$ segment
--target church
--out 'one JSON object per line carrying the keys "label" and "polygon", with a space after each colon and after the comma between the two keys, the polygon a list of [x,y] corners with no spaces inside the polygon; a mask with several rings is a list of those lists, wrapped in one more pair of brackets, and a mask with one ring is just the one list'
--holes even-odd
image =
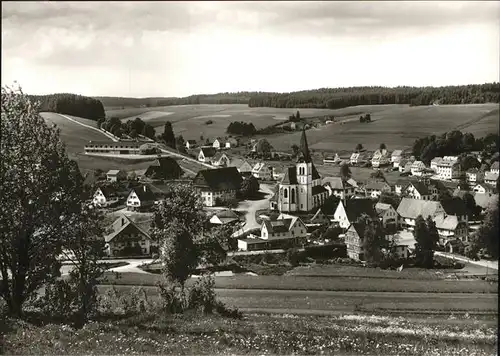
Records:
{"label": "church", "polygon": [[309,212],[323,205],[328,196],[328,191],[321,185],[321,178],[315,167],[310,155],[305,130],[303,130],[300,142],[300,148],[296,164],[286,169],[284,177],[279,185],[278,198],[278,208],[280,212]]}

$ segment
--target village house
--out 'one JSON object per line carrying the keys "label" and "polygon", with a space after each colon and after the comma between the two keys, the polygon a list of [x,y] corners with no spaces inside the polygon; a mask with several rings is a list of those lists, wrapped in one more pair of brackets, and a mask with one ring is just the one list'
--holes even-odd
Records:
{"label": "village house", "polygon": [[437,172],[437,170],[438,164],[442,162],[443,160],[443,158],[441,157],[436,157],[431,160],[430,167],[433,171]]}
{"label": "village house", "polygon": [[425,172],[426,168],[425,164],[421,161],[415,161],[411,166],[411,174],[414,176],[422,176]]}
{"label": "village house", "polygon": [[94,154],[99,153],[119,155],[122,154],[141,154],[141,146],[145,143],[136,141],[121,141],[117,142],[109,141],[90,141],[84,146],[84,150],[86,154]]}
{"label": "village house", "polygon": [[110,170],[106,173],[106,177],[107,181],[111,182],[115,182],[122,181],[127,179],[127,174],[125,171],[119,170]]}
{"label": "village house", "polygon": [[264,219],[261,226],[261,234],[255,238],[239,239],[238,242],[238,250],[245,251],[261,250],[287,248],[300,245],[304,243],[307,235],[307,229],[305,225],[299,217],[286,214],[281,214],[275,219]]}
{"label": "village house", "polygon": [[225,142],[220,139],[221,138],[216,138],[212,144],[212,147],[218,150],[225,148]]}
{"label": "village house", "polygon": [[391,160],[391,157],[388,150],[387,149],[383,149],[381,150],[379,149],[375,151],[371,160],[372,167],[376,168],[384,166],[389,165]]}
{"label": "village house", "polygon": [[231,163],[231,160],[225,153],[219,152],[213,156],[211,161],[213,166],[218,167],[229,167]]}
{"label": "village house", "polygon": [[309,223],[314,224],[328,224],[330,223],[330,219],[324,213],[320,207],[317,211],[309,221]]}
{"label": "village house", "polygon": [[140,223],[133,222],[130,218],[123,214],[114,221],[110,228],[111,232],[104,237],[106,250],[109,256],[118,257],[141,256],[150,255],[158,252],[158,243],[150,238],[149,232],[151,223],[151,220],[144,221]]}
{"label": "village house", "polygon": [[260,180],[272,180],[272,169],[268,165],[263,162],[257,162],[252,169],[252,175],[256,178]]}
{"label": "village house", "polygon": [[142,211],[150,209],[154,205],[155,197],[152,191],[145,184],[141,187],[131,189],[130,193],[128,194],[127,201],[126,205],[128,210],[135,211]]}
{"label": "village house", "polygon": [[394,189],[395,194],[399,195],[399,196],[403,194],[404,193],[404,189],[408,186],[409,182],[409,180],[405,179],[399,179],[395,182]]}
{"label": "village house", "polygon": [[438,179],[446,180],[457,179],[461,176],[461,169],[460,165],[457,161],[453,160],[448,160],[444,159],[438,162],[434,170],[437,174]]}
{"label": "village house", "polygon": [[410,230],[414,230],[415,222],[416,218],[420,215],[425,219],[429,216],[434,217],[441,213],[445,213],[444,209],[440,202],[436,201],[423,200],[407,198],[405,196],[401,201],[397,209],[397,212],[401,218],[400,225],[404,228]]}
{"label": "village house", "polygon": [[400,162],[399,168],[399,172],[402,173],[411,173],[411,168],[414,162],[413,160],[407,159],[409,160],[402,159]]}
{"label": "village house", "polygon": [[387,182],[383,181],[377,181],[379,180],[375,181],[371,181],[366,184],[364,188],[367,195],[371,197],[373,199],[379,198],[382,193],[385,192],[391,192],[391,187]]}
{"label": "village house", "polygon": [[186,149],[192,149],[197,147],[198,145],[196,141],[197,140],[187,140],[186,139],[185,144]]}
{"label": "village house", "polygon": [[402,158],[403,150],[394,150],[391,155],[391,163],[400,162],[400,161]]}
{"label": "village house", "polygon": [[355,194],[355,186],[351,185],[348,180],[343,179],[340,177],[326,177],[322,179],[322,183],[325,188],[328,192],[328,196],[332,195],[341,198],[339,199],[349,198]]}
{"label": "village house", "polygon": [[323,164],[336,164],[340,162],[341,160],[338,154],[336,153],[335,155],[331,156],[329,155],[324,157],[323,162]]}
{"label": "village house", "polygon": [[379,219],[382,223],[382,226],[387,229],[392,229],[396,230],[399,226],[399,217],[397,212],[392,205],[378,202],[375,206],[376,211]]}
{"label": "village house", "polygon": [[392,246],[391,251],[398,259],[407,259],[409,256],[409,250],[407,245],[399,244],[395,244],[397,245]]}
{"label": "village house", "polygon": [[370,160],[369,153],[365,152],[355,152],[351,154],[350,159],[350,164],[353,165],[357,165],[365,163],[369,161]]}
{"label": "village house", "polygon": [[341,200],[338,204],[336,209],[334,215],[333,221],[339,225],[343,229],[348,229],[351,224],[355,222],[364,214],[368,215],[370,217],[374,218],[378,218],[375,210],[373,201],[370,199],[356,199],[352,198],[350,199],[346,199],[345,203]]}
{"label": "village house", "polygon": [[234,138],[231,137],[227,139],[225,143],[225,148],[228,149],[235,147],[238,147],[238,140]]}
{"label": "village house", "polygon": [[238,164],[237,168],[240,173],[245,174],[250,174],[252,173],[252,169],[253,167],[245,160]]}
{"label": "village house", "polygon": [[225,196],[234,199],[241,186],[242,178],[236,167],[226,167],[224,168],[200,170],[193,181],[193,186],[200,195],[204,206],[212,207],[219,204],[219,199]]}
{"label": "village house", "polygon": [[239,218],[238,216],[233,210],[227,209],[228,210],[223,210],[219,211],[212,216],[209,220],[211,224],[218,225],[225,225],[239,222]]}
{"label": "village house", "polygon": [[198,161],[206,163],[210,163],[212,159],[215,155],[217,153],[215,148],[211,147],[201,147],[198,156]]}
{"label": "village house", "polygon": [[152,164],[145,170],[144,176],[151,179],[176,179],[180,178],[183,174],[183,169],[179,165],[176,160],[171,157],[161,157],[154,160]]}
{"label": "village house", "polygon": [[438,200],[439,192],[436,186],[430,182],[420,181],[410,181],[404,189],[403,194],[404,195],[410,198],[420,200],[431,200],[435,201]]}
{"label": "village house", "polygon": [[479,183],[474,186],[472,190],[476,193],[485,194],[490,193],[494,193],[494,190],[490,185],[482,183]]}
{"label": "village house", "polygon": [[467,183],[472,184],[478,183],[483,180],[484,176],[484,173],[480,171],[476,168],[472,168],[468,170],[467,170],[465,174],[466,174],[466,179]]}
{"label": "village house", "polygon": [[499,175],[500,174],[490,171],[489,172],[485,172],[484,177],[484,183],[495,186],[498,179]]}
{"label": "village house", "polygon": [[497,175],[498,176],[500,174],[499,163],[500,162],[496,161],[491,165],[490,170],[490,172]]}
{"label": "village house", "polygon": [[120,196],[116,189],[111,186],[101,186],[103,187],[98,187],[94,193],[92,203],[98,206],[101,207],[112,205],[118,203],[120,199]]}
{"label": "village house", "polygon": [[307,142],[305,131],[303,131],[301,137],[299,153],[295,167],[290,167],[286,168],[284,177],[279,185],[278,208],[281,212],[291,212],[300,211],[307,212],[321,206],[328,196],[328,192],[321,184],[321,178],[311,158]]}
{"label": "village house", "polygon": [[453,215],[448,215],[444,213],[436,215],[433,219],[437,228],[439,236],[439,243],[444,246],[448,240],[458,239],[464,242],[468,242],[468,229],[467,222],[461,221],[457,216]]}
{"label": "village house", "polygon": [[348,257],[354,260],[360,261],[364,261],[364,248],[363,244],[364,228],[364,224],[355,222],[350,225],[345,234],[344,242],[345,242]]}

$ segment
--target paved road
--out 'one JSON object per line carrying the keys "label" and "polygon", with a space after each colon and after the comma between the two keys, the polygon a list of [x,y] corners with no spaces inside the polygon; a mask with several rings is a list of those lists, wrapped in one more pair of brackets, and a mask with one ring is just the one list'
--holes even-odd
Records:
{"label": "paved road", "polygon": [[245,218],[245,225],[240,229],[233,234],[233,237],[238,237],[250,230],[260,227],[255,218],[256,211],[263,209],[269,208],[269,201],[274,194],[272,187],[268,184],[260,184],[260,192],[265,194],[264,198],[260,200],[247,200],[241,201],[237,208],[234,210],[239,211],[246,211]]}

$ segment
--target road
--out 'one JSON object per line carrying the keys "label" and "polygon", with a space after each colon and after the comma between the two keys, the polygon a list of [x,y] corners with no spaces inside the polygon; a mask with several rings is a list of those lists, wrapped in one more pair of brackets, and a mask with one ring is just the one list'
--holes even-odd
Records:
{"label": "road", "polygon": [[[111,268],[108,271],[118,272],[123,273],[127,272],[142,273],[148,273],[137,267],[145,264],[153,262],[153,259],[124,259],[102,260],[98,262],[113,263],[122,262],[126,262],[129,264],[124,266]],[[73,265],[69,264],[64,264],[61,267],[61,276],[67,275],[73,268]]]}
{"label": "road", "polygon": [[110,139],[116,142],[120,141],[119,140],[113,136],[95,127],[90,126],[77,121],[63,114],[57,114],[60,115],[62,117],[84,127],[94,130],[100,133]]}
{"label": "road", "polygon": [[255,213],[259,210],[269,208],[269,200],[273,197],[274,193],[271,186],[268,184],[260,184],[260,192],[265,194],[264,198],[260,200],[245,200],[240,202],[238,206],[235,210],[238,211],[245,211],[245,223],[242,228],[235,232],[232,236],[234,237],[238,237],[242,235],[248,231],[260,227],[255,218]]}

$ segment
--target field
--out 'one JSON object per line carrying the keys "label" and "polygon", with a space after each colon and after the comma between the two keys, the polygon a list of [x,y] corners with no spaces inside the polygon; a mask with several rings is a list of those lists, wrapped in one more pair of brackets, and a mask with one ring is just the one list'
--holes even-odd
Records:
{"label": "field", "polygon": [[243,319],[229,319],[216,316],[201,316],[193,313],[172,317],[159,313],[147,312],[139,315],[89,323],[82,329],[76,330],[66,325],[48,324],[39,326],[31,324],[10,322],[5,338],[5,354],[104,354],[108,355],[123,354],[204,355],[284,355],[288,354],[317,355],[321,354],[342,355],[462,355],[472,356],[496,354],[497,348],[496,324],[490,320],[464,319],[419,319],[407,317],[367,316],[352,314],[329,316],[314,316],[246,314]]}
{"label": "field", "polygon": [[[416,138],[432,134],[451,130],[455,128],[481,136],[491,132],[498,132],[498,104],[472,104],[470,105],[452,105],[417,107],[410,107],[406,105],[384,105],[358,106],[335,110],[321,109],[299,109],[302,117],[333,115],[339,120],[348,120],[343,125],[332,124],[308,131],[308,140],[311,148],[324,151],[352,150],[357,143],[362,143],[367,149],[376,149],[382,141],[391,149],[409,147]],[[116,116],[125,120],[141,117],[155,127],[160,134],[163,130],[162,125],[168,120],[172,122],[175,134],[182,134],[185,139],[194,139],[199,140],[200,136],[211,139],[226,136],[225,130],[230,122],[235,121],[253,122],[257,129],[266,127],[295,113],[297,109],[261,108],[250,108],[242,104],[230,105],[194,105],[148,108],[132,108],[106,111],[107,117]],[[277,150],[290,150],[290,146],[299,142],[300,133],[265,136]],[[356,118],[365,113],[371,113],[373,123],[361,124]],[[205,123],[209,120],[214,121],[209,126]]]}

